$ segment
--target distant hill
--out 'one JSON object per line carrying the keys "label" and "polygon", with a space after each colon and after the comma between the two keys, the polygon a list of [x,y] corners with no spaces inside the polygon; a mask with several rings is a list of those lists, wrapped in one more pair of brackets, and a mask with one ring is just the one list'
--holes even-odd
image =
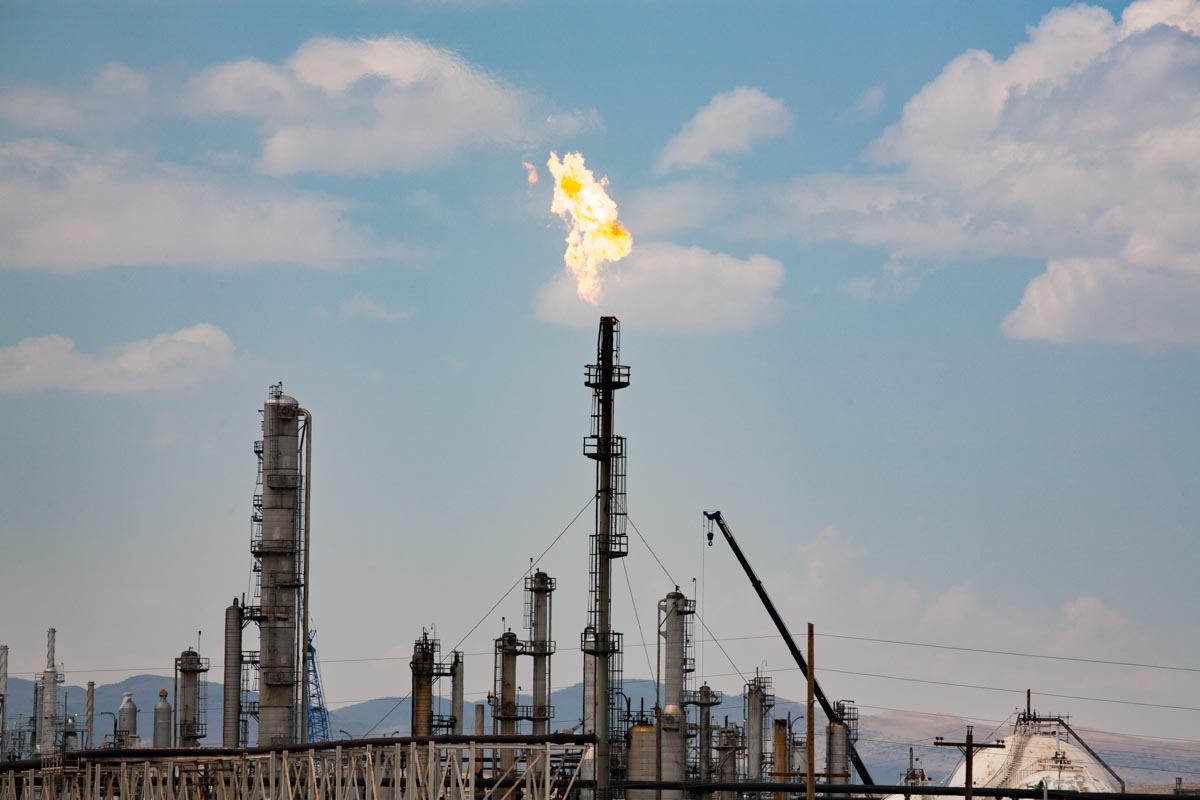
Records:
{"label": "distant hill", "polygon": [[[952,737],[962,732],[968,723],[965,719],[914,713],[886,712],[861,715],[858,748],[877,782],[898,783],[908,764],[908,747],[915,746],[926,770],[937,782],[949,776],[959,761],[958,751],[930,746],[934,735]],[[1175,775],[1194,776],[1200,773],[1200,742],[1162,741],[1080,730],[1090,743],[1129,784],[1173,784]],[[330,728],[336,738],[342,730],[352,738],[409,734],[412,705],[408,699],[394,696],[374,699],[330,711]],[[173,690],[172,676],[137,675],[120,682],[96,686],[96,738],[111,730],[111,718],[101,715],[102,711],[116,712],[125,692],[131,692],[139,709],[138,730],[146,738],[152,729],[152,710],[160,689]],[[554,714],[551,731],[567,730],[580,722],[582,706],[582,683],[553,692]],[[33,681],[10,677],[9,723],[28,717],[33,712]],[[208,682],[207,746],[220,745],[222,706],[222,685]],[[630,710],[653,710],[655,683],[647,680],[627,680],[624,685]],[[743,697],[735,694],[713,709],[714,724],[743,719]],[[59,686],[59,698],[69,713],[85,714],[86,691],[82,686]],[[786,698],[777,697],[778,715],[790,708],[795,717],[802,706]],[[474,730],[474,702],[464,708],[464,730]],[[450,700],[435,697],[435,713],[450,714]],[[824,758],[823,737],[819,732],[817,744],[818,761]],[[491,731],[490,709],[485,705],[485,731]],[[1007,727],[995,734],[1000,737],[1008,732]]]}

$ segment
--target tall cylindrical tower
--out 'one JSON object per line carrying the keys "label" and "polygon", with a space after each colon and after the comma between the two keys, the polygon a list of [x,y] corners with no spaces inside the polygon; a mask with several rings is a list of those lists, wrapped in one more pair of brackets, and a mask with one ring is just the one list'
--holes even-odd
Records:
{"label": "tall cylindrical tower", "polygon": [[94,736],[95,687],[95,681],[88,681],[86,689],[86,712],[85,716],[86,734],[86,748],[91,749],[96,747]]}
{"label": "tall cylindrical tower", "polygon": [[427,736],[433,734],[433,688],[437,658],[437,649],[434,641],[424,630],[421,638],[415,641],[412,661],[410,665],[412,676],[411,735],[416,736]]}
{"label": "tall cylindrical tower", "polygon": [[554,651],[554,644],[551,638],[551,622],[552,597],[556,584],[555,580],[540,570],[526,580],[531,602],[530,634],[532,638],[529,649],[533,660],[532,733],[536,735],[548,735],[550,720],[553,713],[550,701],[551,656]]}
{"label": "tall cylindrical tower", "polygon": [[206,706],[201,675],[209,670],[208,659],[201,658],[197,652],[189,648],[182,653],[176,662],[179,684],[179,692],[176,702],[176,711],[178,719],[178,726],[176,742],[179,747],[199,747],[206,733]]}
{"label": "tall cylindrical tower", "polygon": [[49,628],[47,632],[47,656],[46,667],[42,676],[42,690],[40,694],[40,704],[38,718],[38,732],[37,749],[42,755],[54,753],[56,746],[58,720],[57,689],[60,678],[55,660],[56,632],[55,628]]}
{"label": "tall cylindrical tower", "polygon": [[304,639],[301,623],[303,577],[301,509],[300,426],[301,409],[296,399],[283,394],[280,387],[273,387],[263,406],[261,538],[256,544],[261,584],[259,715],[259,746],[294,743],[299,739],[301,680],[300,655]]}
{"label": "tall cylindrical tower", "polygon": [[224,631],[223,699],[222,708],[222,746],[229,748],[237,747],[242,744],[240,735],[242,660],[243,610],[235,597],[232,604],[226,609]]}
{"label": "tall cylindrical tower", "polygon": [[[717,771],[718,781],[724,783],[734,783],[738,780],[737,767],[737,753],[740,747],[740,738],[738,728],[727,725],[719,731],[717,750]],[[720,800],[734,800],[737,796],[737,792],[726,790],[719,793]]]}
{"label": "tall cylindrical tower", "polygon": [[6,754],[3,748],[4,737],[6,728],[8,703],[8,666],[9,650],[7,645],[0,645],[0,758],[4,758]]}
{"label": "tall cylindrical tower", "polygon": [[452,706],[453,726],[452,731],[456,736],[464,733],[464,654],[460,651],[454,651],[452,655],[451,673],[452,691]]}
{"label": "tall cylindrical tower", "polygon": [[[498,683],[494,692],[497,703],[493,710],[493,719],[498,728],[497,733],[504,735],[516,734],[516,725],[520,715],[518,705],[516,676],[517,658],[521,650],[518,638],[514,632],[509,630],[496,640],[496,649],[499,660]],[[500,769],[507,772],[513,765],[516,753],[510,749],[502,749],[500,753]]]}
{"label": "tall cylindrical tower", "polygon": [[623,710],[618,703],[621,687],[621,635],[613,630],[611,622],[611,560],[627,555],[624,438],[615,434],[615,392],[629,385],[629,367],[619,364],[619,322],[616,317],[607,316],[600,319],[596,363],[587,367],[585,385],[593,389],[591,435],[585,439],[584,454],[596,462],[595,532],[591,541],[591,585],[588,623],[593,632],[590,653],[595,662],[592,674],[593,729],[584,731],[597,737],[594,781],[599,797],[606,798],[614,769],[613,754],[620,762],[625,736],[620,728]]}

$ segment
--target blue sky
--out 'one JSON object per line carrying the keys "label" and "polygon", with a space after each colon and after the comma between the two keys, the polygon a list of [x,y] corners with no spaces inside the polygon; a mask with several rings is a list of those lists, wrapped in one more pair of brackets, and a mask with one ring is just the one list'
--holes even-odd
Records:
{"label": "blue sky", "polygon": [[[1192,1],[1056,6],[1052,3],[615,3],[5,4],[0,54],[0,602],[14,672],[39,668],[44,629],[54,624],[72,681],[164,665],[201,630],[215,648],[223,605],[246,588],[248,519],[260,401],[275,380],[315,413],[313,606],[331,698],[340,702],[408,691],[407,655],[422,626],[435,625],[447,648],[459,639],[591,496],[591,463],[579,454],[590,402],[580,367],[593,359],[598,314],[619,315],[634,384],[619,397],[619,429],[630,438],[629,513],[679,582],[703,588],[702,612],[718,637],[771,631],[728,552],[703,548],[700,510],[721,506],[793,624],[831,633],[1197,667],[1197,346],[1200,342],[1200,7]],[[1147,703],[1197,706],[1197,673],[942,653],[828,638],[822,662],[843,669]],[[549,152],[580,151],[607,186],[635,240],[632,255],[608,268],[598,308],[580,301],[563,271],[563,223],[550,213]],[[867,705],[1004,718],[1020,696],[838,674],[826,691]],[[543,563],[558,578],[556,683],[575,682],[585,598],[587,524],[576,525]],[[1042,704],[1106,730],[1190,736],[1198,712],[1048,697]],[[643,625],[670,584],[636,539],[626,567]],[[737,669],[787,667],[786,652],[769,639],[738,643]],[[479,653],[522,608],[515,595],[463,647]],[[707,647],[701,659],[719,689],[739,689],[720,653]],[[616,613],[629,643],[641,639],[624,589]],[[485,692],[491,667],[474,657],[470,691]],[[794,674],[777,674],[779,694],[802,695]],[[630,675],[649,674],[636,647],[625,659]],[[523,160],[537,165],[541,182],[527,184]]]}

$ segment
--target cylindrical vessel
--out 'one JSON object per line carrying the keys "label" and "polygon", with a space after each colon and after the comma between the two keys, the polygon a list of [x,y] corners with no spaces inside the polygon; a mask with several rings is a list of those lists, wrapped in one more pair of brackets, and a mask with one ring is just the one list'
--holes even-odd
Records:
{"label": "cylindrical vessel", "polygon": [[[726,727],[719,730],[717,776],[720,783],[732,783],[738,780],[737,766],[737,753],[739,745],[739,733],[736,727]],[[719,793],[720,800],[735,800],[737,793],[729,790],[724,790]]]}
{"label": "cylindrical vessel", "polygon": [[747,706],[746,719],[747,780],[753,782],[760,781],[762,777],[763,731],[763,701],[762,690],[753,680],[746,688],[746,702]]}
{"label": "cylindrical vessel", "polygon": [[[583,681],[582,734],[595,734],[595,678],[596,659],[593,653],[595,646],[595,630],[589,627],[584,630],[581,640],[583,655]],[[581,780],[590,781],[594,779],[596,762],[594,748],[590,748],[581,761],[579,773]],[[580,789],[580,800],[592,800],[595,796],[591,788]]]}
{"label": "cylindrical vessel", "polygon": [[[774,719],[773,742],[775,783],[784,783],[790,780],[789,772],[788,745],[788,721],[784,719]],[[786,800],[787,796],[784,792],[777,792],[775,800]]]}
{"label": "cylindrical vessel", "polygon": [[138,709],[133,700],[132,693],[126,692],[123,696],[122,702],[118,710],[118,736],[123,736],[127,746],[132,746],[137,735],[137,717]]}
{"label": "cylindrical vessel", "polygon": [[708,782],[711,777],[712,742],[711,719],[711,708],[713,704],[713,694],[710,686],[706,683],[701,685],[698,691],[699,700],[698,709],[699,714],[698,739],[699,776],[701,782]]}
{"label": "cylindrical vessel", "polygon": [[222,723],[222,746],[231,748],[240,746],[241,689],[243,618],[242,609],[235,598],[225,612]]}
{"label": "cylindrical vessel", "polygon": [[200,747],[203,730],[202,722],[200,718],[199,683],[201,673],[207,669],[198,653],[190,648],[182,652],[179,661],[179,695],[177,699],[178,731],[177,744],[181,747]]}
{"label": "cylindrical vessel", "polygon": [[826,768],[828,776],[827,780],[830,784],[839,785],[849,784],[850,761],[849,756],[849,729],[845,723],[834,721],[828,724],[827,731],[827,761]]}
{"label": "cylindrical vessel", "polygon": [[301,639],[299,623],[301,583],[300,534],[299,404],[293,397],[274,392],[264,401],[263,416],[262,496],[262,540],[260,544],[262,616],[260,624],[259,746],[295,743],[298,737],[298,707],[300,684],[298,662]]}
{"label": "cylindrical vessel", "polygon": [[[627,759],[627,776],[629,781],[656,781],[656,731],[654,726],[640,721],[629,729],[629,747]],[[627,800],[655,800],[655,790],[630,790],[626,792]],[[662,796],[667,797],[665,790]]]}
{"label": "cylindrical vessel", "polygon": [[533,575],[530,585],[532,596],[533,675],[533,715],[532,732],[536,735],[544,735],[549,732],[550,712],[550,669],[551,647],[550,637],[551,623],[551,595],[554,589],[554,582],[547,574],[539,570]]}
{"label": "cylindrical vessel", "polygon": [[432,734],[433,683],[434,677],[434,653],[431,641],[424,637],[416,641],[411,665],[412,681],[411,732],[413,736],[427,736]]}
{"label": "cylindrical vessel", "polygon": [[476,735],[481,736],[485,735],[486,706],[481,703],[475,705],[475,714],[474,727]]}
{"label": "cylindrical vessel", "polygon": [[452,683],[452,714],[454,719],[453,732],[457,735],[462,735],[464,728],[464,671],[463,652],[454,651],[453,655],[451,679]]}
{"label": "cylindrical vessel", "polygon": [[159,699],[153,710],[153,747],[158,748],[171,747],[172,709],[167,699],[168,694],[166,690],[162,689],[159,694]]}
{"label": "cylindrical vessel", "polygon": [[[661,715],[662,731],[661,741],[662,755],[662,765],[661,769],[662,779],[668,781],[683,781],[686,775],[686,723],[682,707],[676,704],[669,704],[664,707]],[[662,800],[682,800],[683,794],[681,790],[671,789],[663,789],[661,793]]]}
{"label": "cylindrical vessel", "polygon": [[679,705],[682,701],[684,667],[686,648],[684,616],[687,612],[686,597],[681,593],[673,590],[659,605],[660,612],[665,616],[662,627],[664,640],[663,651],[663,665],[664,705]]}
{"label": "cylindrical vessel", "polygon": [[791,750],[790,769],[797,774],[795,777],[796,782],[807,782],[807,747],[805,742],[801,739]]}
{"label": "cylindrical vessel", "polygon": [[[516,674],[517,657],[519,652],[517,636],[513,631],[506,631],[501,638],[501,680],[499,734],[513,735],[516,731],[517,699]],[[509,770],[515,762],[515,750],[505,748],[500,751],[500,767],[503,772]]]}

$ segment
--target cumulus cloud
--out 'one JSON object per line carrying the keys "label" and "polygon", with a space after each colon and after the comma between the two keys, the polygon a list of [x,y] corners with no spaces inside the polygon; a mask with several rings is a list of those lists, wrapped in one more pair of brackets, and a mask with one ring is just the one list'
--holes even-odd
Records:
{"label": "cumulus cloud", "polygon": [[[600,302],[601,310],[616,309],[626,327],[667,331],[709,331],[750,329],[776,320],[781,304],[776,294],[783,277],[783,264],[760,253],[744,259],[695,247],[686,247],[670,243],[643,243],[607,273]],[[536,313],[540,319],[580,327],[594,325],[596,308],[577,297],[574,280],[563,274],[539,288]]]}
{"label": "cumulus cloud", "polygon": [[340,315],[344,318],[353,318],[366,319],[391,323],[399,323],[408,321],[412,315],[412,309],[392,308],[382,305],[367,295],[360,293],[342,301],[339,308]]}
{"label": "cumulus cloud", "polygon": [[126,394],[191,385],[213,372],[227,368],[232,362],[235,348],[228,336],[218,327],[208,324],[200,324],[174,332],[113,346],[98,355],[78,352],[72,339],[57,335],[25,339],[12,346],[0,348],[0,393],[17,393],[53,389],[103,395]]}
{"label": "cumulus cloud", "polygon": [[488,146],[511,146],[537,139],[550,130],[572,132],[595,122],[585,111],[546,116],[530,93],[492,76],[452,52],[412,39],[394,36],[376,39],[352,40],[317,38],[306,42],[281,65],[246,59],[218,65],[192,77],[184,104],[194,114],[237,115],[258,119],[263,137],[261,165],[266,172],[279,175],[307,172],[369,174],[384,170],[409,171],[446,164],[461,151]]}
{"label": "cumulus cloud", "polygon": [[680,169],[714,167],[718,156],[746,152],[759,142],[779,137],[791,129],[792,116],[783,101],[772,98],[759,89],[752,87],[740,87],[731,91],[714,95],[708,104],[699,110],[668,142],[656,161],[655,172],[661,174]]}
{"label": "cumulus cloud", "polygon": [[0,267],[41,268],[59,271],[79,271],[115,266],[182,265],[225,269],[272,263],[328,268],[365,260],[405,257],[403,247],[375,242],[372,236],[348,220],[349,205],[344,201],[314,192],[293,190],[265,181],[230,178],[170,164],[148,162],[122,150],[88,152],[46,140],[24,140],[0,146]]}
{"label": "cumulus cloud", "polygon": [[1200,266],[1200,46],[1200,4],[1195,0],[1138,0],[1116,20],[1104,9],[1080,4],[1051,11],[1005,59],[977,49],[960,54],[904,105],[902,116],[867,149],[867,172],[800,176],[772,185],[723,190],[721,206],[701,206],[702,215],[679,215],[669,203],[668,187],[646,201],[662,232],[702,226],[717,218],[728,233],[756,239],[780,237],[802,242],[849,242],[883,249],[889,261],[1018,258],[1047,262],[1046,273],[1029,284],[1022,302],[1001,327],[1007,335],[1056,341],[1108,340],[1114,342],[1200,344],[1200,304],[1195,302]]}

